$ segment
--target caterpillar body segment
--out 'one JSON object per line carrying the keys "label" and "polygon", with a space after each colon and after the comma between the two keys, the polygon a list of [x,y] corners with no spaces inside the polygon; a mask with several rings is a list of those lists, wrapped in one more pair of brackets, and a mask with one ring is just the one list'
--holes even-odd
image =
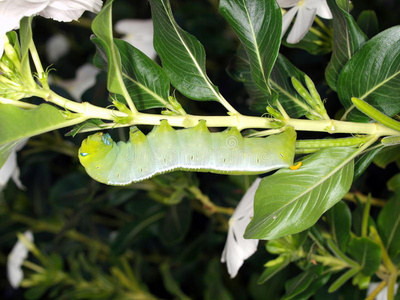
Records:
{"label": "caterpillar body segment", "polygon": [[284,132],[264,138],[244,138],[236,128],[230,128],[221,132],[211,133],[208,129],[205,121],[200,121],[197,126],[186,129],[176,130],[171,127],[166,120],[162,120],[160,125],[155,127],[147,136],[135,127],[131,128],[128,142],[121,142],[115,143],[108,134],[97,133],[84,140],[79,150],[79,159],[89,175],[97,181],[110,185],[125,185],[147,179],[159,174],[178,170],[204,172],[210,172],[220,174],[259,174],[293,165],[295,147],[296,133],[292,127],[288,127]]}

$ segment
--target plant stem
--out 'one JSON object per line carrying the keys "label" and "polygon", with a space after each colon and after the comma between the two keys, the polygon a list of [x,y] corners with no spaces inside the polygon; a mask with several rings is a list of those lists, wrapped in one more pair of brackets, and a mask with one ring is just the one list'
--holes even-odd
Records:
{"label": "plant stem", "polygon": [[33,61],[37,72],[38,78],[44,90],[50,90],[50,88],[48,84],[47,79],[46,73],[43,68],[35,45],[33,41],[30,42],[29,48],[32,58]]}
{"label": "plant stem", "polygon": [[365,300],[374,300],[379,293],[384,289],[387,284],[387,281],[382,281],[375,289]]}
{"label": "plant stem", "polygon": [[10,104],[14,106],[26,109],[32,109],[34,108],[38,106],[36,105],[20,101],[4,98],[0,97],[0,104]]}
{"label": "plant stem", "polygon": [[187,189],[195,196],[196,199],[200,201],[207,210],[212,214],[217,213],[221,213],[229,215],[233,215],[234,209],[232,208],[227,208],[218,206],[211,202],[208,196],[204,195],[201,191],[197,186],[192,186]]}
{"label": "plant stem", "polygon": [[[353,198],[357,198],[361,203],[367,203],[368,197],[369,196],[362,195],[364,194],[358,192],[352,193],[348,192],[343,198],[343,200],[350,201],[354,203],[357,203],[355,199]],[[385,206],[386,202],[385,200],[380,199],[371,197],[370,200],[370,204],[374,206],[383,207]]]}
{"label": "plant stem", "polygon": [[[171,126],[180,127],[193,127],[201,120],[205,120],[208,127],[235,127],[241,130],[249,128],[260,128],[264,129],[271,128],[270,120],[266,118],[249,116],[234,113],[229,116],[212,116],[190,115],[166,115],[156,114],[138,113],[133,115],[133,120],[127,124],[122,125],[117,127],[126,127],[134,125],[159,125],[162,120],[167,120]],[[332,120],[316,120],[294,119],[285,120],[287,126],[291,126],[298,131],[303,131],[326,132],[331,134],[336,133],[364,134],[379,136],[398,135],[398,131],[384,126],[377,123],[362,123]],[[93,105],[87,102],[79,103],[65,98],[51,91],[47,91],[40,89],[34,89],[32,94],[73,112],[82,114],[86,119],[97,118],[107,120],[115,120],[115,117],[129,117],[126,113],[117,110],[107,109]]]}

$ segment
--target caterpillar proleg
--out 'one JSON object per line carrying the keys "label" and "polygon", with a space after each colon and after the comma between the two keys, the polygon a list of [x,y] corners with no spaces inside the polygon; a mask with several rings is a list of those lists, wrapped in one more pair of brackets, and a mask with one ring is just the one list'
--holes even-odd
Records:
{"label": "caterpillar proleg", "polygon": [[220,174],[259,174],[278,169],[292,166],[295,150],[296,133],[292,127],[288,127],[284,132],[264,138],[244,138],[236,128],[229,128],[222,132],[211,133],[208,129],[205,121],[200,121],[195,127],[178,130],[173,129],[166,120],[162,120],[160,126],[156,126],[146,137],[137,127],[131,127],[128,142],[114,142],[108,134],[98,133],[92,135],[83,141],[79,151],[79,159],[89,175],[97,181],[110,185],[125,185],[147,179],[156,175],[178,170],[202,172],[210,172]]}

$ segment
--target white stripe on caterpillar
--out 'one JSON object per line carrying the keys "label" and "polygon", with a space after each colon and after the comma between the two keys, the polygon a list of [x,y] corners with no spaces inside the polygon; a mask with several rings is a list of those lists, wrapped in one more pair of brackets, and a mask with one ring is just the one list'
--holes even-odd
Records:
{"label": "white stripe on caterpillar", "polygon": [[131,128],[129,141],[115,143],[108,134],[97,133],[84,140],[79,151],[79,159],[89,175],[97,181],[111,185],[125,185],[147,179],[156,175],[178,170],[216,173],[221,174],[259,174],[278,169],[292,166],[294,157],[296,133],[292,127],[288,127],[283,133],[262,138],[243,138],[237,128],[230,128],[222,132],[210,133],[204,121],[200,121],[198,125],[189,129],[175,130],[163,119],[160,125],[155,127],[146,137],[136,126]]}

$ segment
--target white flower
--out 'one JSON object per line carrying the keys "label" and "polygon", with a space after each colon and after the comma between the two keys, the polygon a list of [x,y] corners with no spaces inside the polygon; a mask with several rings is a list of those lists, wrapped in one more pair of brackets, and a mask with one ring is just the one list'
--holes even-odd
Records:
{"label": "white flower", "polygon": [[245,194],[238,205],[229,221],[229,227],[227,240],[222,255],[221,260],[222,264],[226,261],[228,272],[233,279],[237,274],[244,261],[252,255],[256,251],[259,240],[255,239],[244,239],[243,236],[246,228],[254,214],[253,207],[253,202],[255,194],[261,180],[261,178],[257,178]]}
{"label": "white flower", "polygon": [[[386,300],[388,299],[387,296],[388,289],[387,286],[386,287],[382,289],[374,299],[377,300]],[[368,288],[367,292],[367,296],[368,296],[377,288],[380,283],[375,282],[371,282]],[[398,287],[398,283],[396,283],[395,286],[395,294],[397,293]]]}
{"label": "white flower", "polygon": [[20,175],[19,169],[17,163],[17,157],[16,152],[20,150],[26,143],[26,141],[24,141],[19,145],[17,146],[15,150],[11,153],[7,160],[4,164],[0,169],[0,191],[5,187],[10,178],[12,178],[15,183],[18,187],[18,188],[23,189],[25,188],[22,184],[19,178],[19,173]]}
{"label": "white flower", "polygon": [[46,52],[47,58],[50,63],[54,63],[69,52],[70,46],[70,44],[67,38],[62,34],[56,34],[51,37],[51,39],[50,37],[46,43]]}
{"label": "white flower", "polygon": [[82,96],[85,91],[94,85],[96,81],[96,77],[100,70],[92,65],[87,63],[78,68],[76,74],[76,78],[69,80],[62,80],[51,78],[50,82],[62,87],[69,92],[69,93],[75,100],[80,101]]}
{"label": "white flower", "polygon": [[[8,280],[14,289],[18,288],[20,284],[23,279],[23,274],[22,265],[24,261],[27,258],[29,250],[19,239],[8,256],[7,263],[7,274]],[[24,236],[31,242],[33,242],[34,238],[31,231],[25,231]]]}
{"label": "white flower", "polygon": [[297,13],[296,19],[286,41],[292,44],[298,43],[306,34],[309,30],[313,22],[316,15],[326,19],[332,19],[332,14],[327,4],[326,0],[277,0],[278,4],[283,8],[287,8],[292,7],[283,16],[282,32],[282,36],[284,35],[288,28],[293,18]]}
{"label": "white flower", "polygon": [[153,46],[153,23],[152,19],[140,20],[128,19],[118,21],[115,25],[115,31],[123,35],[122,39],[129,43],[144,53],[152,59],[156,58],[157,54]]}
{"label": "white flower", "polygon": [[[1,36],[12,30],[20,28],[19,27],[20,20],[24,17],[35,15],[39,15],[59,21],[69,22],[73,20],[77,20],[84,12],[86,10],[97,13],[101,10],[102,0],[0,0],[0,36]],[[3,53],[3,44],[0,42],[0,58]]]}

